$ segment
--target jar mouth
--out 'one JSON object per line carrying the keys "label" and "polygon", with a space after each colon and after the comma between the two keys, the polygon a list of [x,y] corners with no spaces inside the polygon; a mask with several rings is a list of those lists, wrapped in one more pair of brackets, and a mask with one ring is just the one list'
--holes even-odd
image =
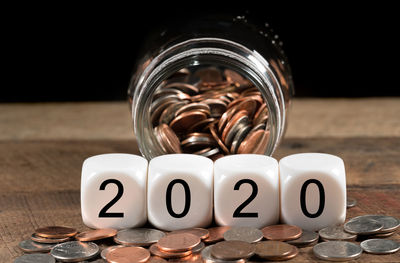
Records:
{"label": "jar mouth", "polygon": [[250,80],[260,92],[268,108],[269,114],[269,125],[270,135],[267,148],[264,154],[268,155],[272,155],[278,144],[281,138],[284,124],[282,120],[285,119],[284,101],[278,97],[282,95],[279,83],[271,70],[267,61],[260,55],[256,51],[252,51],[241,45],[235,42],[228,40],[216,38],[195,38],[177,44],[165,50],[152,60],[135,82],[132,109],[132,117],[134,121],[134,132],[136,136],[140,152],[148,159],[154,158],[164,152],[162,148],[153,132],[153,126],[147,121],[150,117],[149,111],[154,93],[161,83],[174,73],[184,68],[205,65],[212,65],[225,67],[233,70]]}

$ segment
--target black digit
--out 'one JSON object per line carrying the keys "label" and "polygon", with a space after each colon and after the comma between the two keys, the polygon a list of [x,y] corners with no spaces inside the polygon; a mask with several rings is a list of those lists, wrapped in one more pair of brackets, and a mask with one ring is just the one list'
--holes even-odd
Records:
{"label": "black digit", "polygon": [[121,182],[115,179],[107,179],[109,180],[105,180],[100,186],[100,190],[105,190],[105,187],[109,184],[113,184],[117,185],[118,189],[117,195],[107,204],[103,207],[99,213],[99,217],[124,217],[124,213],[122,212],[107,212],[107,210],[111,207],[122,197],[124,190],[123,186]]}
{"label": "black digit", "polygon": [[252,180],[248,179],[242,179],[235,184],[234,189],[235,190],[239,190],[239,189],[241,185],[246,183],[251,185],[252,187],[252,192],[248,199],[247,199],[234,211],[233,216],[234,217],[258,217],[258,212],[241,212],[257,195],[258,191],[258,187],[256,183]]}
{"label": "black digit", "polygon": [[[172,217],[179,218],[186,216],[189,211],[191,202],[191,195],[189,186],[186,181],[185,181],[181,179],[173,179],[169,184],[167,188],[166,195],[166,203],[167,209],[169,213]],[[184,187],[185,195],[185,205],[183,211],[179,214],[178,214],[173,211],[171,197],[172,199],[172,190],[175,184],[180,184]]]}
{"label": "black digit", "polygon": [[[304,215],[310,218],[315,218],[321,215],[324,209],[325,203],[325,195],[324,188],[320,181],[315,179],[310,179],[306,181],[305,181],[301,189],[300,196],[300,203],[302,211]],[[312,214],[308,212],[306,205],[306,192],[308,185],[313,183],[316,184],[319,190],[319,195],[320,199],[319,203],[319,207],[316,213]]]}

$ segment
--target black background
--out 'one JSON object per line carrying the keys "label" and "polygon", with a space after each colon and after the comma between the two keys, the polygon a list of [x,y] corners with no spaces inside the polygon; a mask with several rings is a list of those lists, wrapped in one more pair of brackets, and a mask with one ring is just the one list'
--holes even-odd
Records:
{"label": "black background", "polygon": [[397,79],[398,37],[399,33],[398,8],[382,3],[361,4],[350,6],[344,3],[326,4],[295,4],[288,2],[275,2],[269,1],[243,4],[208,2],[159,3],[150,1],[141,5],[113,6],[93,4],[92,6],[56,6],[48,5],[16,6],[3,8],[2,37],[2,53],[3,75],[1,87],[0,102],[41,101],[71,101],[122,100],[126,99],[126,92],[136,59],[141,55],[139,50],[147,33],[159,25],[174,21],[184,21],[189,17],[197,16],[207,13],[230,13],[234,15],[244,14],[246,10],[260,21],[268,22],[281,39],[292,68],[297,97],[357,97],[380,96],[400,96],[400,89]]}

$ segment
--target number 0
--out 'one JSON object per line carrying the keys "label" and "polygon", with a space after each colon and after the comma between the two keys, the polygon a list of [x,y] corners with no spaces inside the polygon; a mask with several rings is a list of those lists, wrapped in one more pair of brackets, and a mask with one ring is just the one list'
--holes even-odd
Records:
{"label": "number 0", "polygon": [[[167,209],[169,213],[172,217],[179,218],[186,216],[189,211],[191,202],[191,195],[189,186],[186,181],[185,181],[181,179],[175,179],[171,181],[167,187],[166,196],[166,203]],[[183,211],[179,214],[175,213],[172,207],[172,190],[175,184],[180,184],[184,187],[185,195],[185,205]]]}
{"label": "number 0", "polygon": [[[319,180],[314,179],[310,179],[306,181],[305,181],[301,189],[300,194],[300,203],[302,211],[304,215],[310,218],[315,218],[321,215],[324,209],[325,203],[325,195],[324,188],[322,184]],[[306,205],[306,192],[308,185],[313,183],[316,184],[319,190],[319,196],[320,198],[319,207],[316,213],[312,214],[308,212]]]}

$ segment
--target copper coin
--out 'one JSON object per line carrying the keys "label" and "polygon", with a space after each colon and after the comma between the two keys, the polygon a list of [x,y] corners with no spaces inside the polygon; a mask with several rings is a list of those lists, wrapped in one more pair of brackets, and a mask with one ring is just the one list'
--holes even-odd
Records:
{"label": "copper coin", "polygon": [[153,255],[168,259],[173,258],[178,258],[185,257],[192,254],[192,251],[190,250],[181,251],[177,252],[167,251],[161,249],[158,244],[154,244],[150,246],[149,249],[152,255]]}
{"label": "copper coin", "polygon": [[122,248],[117,248],[109,252],[106,256],[106,260],[111,263],[133,263],[144,262],[148,261],[150,257],[150,253],[148,250],[141,247],[124,247]]}
{"label": "copper coin", "polygon": [[159,240],[158,242],[158,246],[163,250],[169,252],[179,252],[189,250],[193,248],[198,245],[201,241],[201,240],[198,236],[188,233],[180,233],[176,234],[173,234],[167,235]]}
{"label": "copper coin", "polygon": [[202,257],[201,254],[193,254],[185,257],[173,259],[170,259],[169,262],[173,262],[190,263],[202,263],[204,262]]}
{"label": "copper coin", "polygon": [[187,112],[197,110],[202,110],[206,112],[210,112],[211,109],[210,109],[209,105],[208,105],[204,103],[201,102],[197,103],[190,103],[184,106],[183,106],[175,112],[175,117],[176,117],[185,112]]}
{"label": "copper coin", "polygon": [[56,238],[46,238],[39,236],[34,233],[34,234],[31,235],[31,240],[35,241],[36,242],[41,243],[52,244],[65,242],[70,240],[71,238],[72,237]]}
{"label": "copper coin", "polygon": [[292,251],[288,254],[284,256],[277,258],[272,258],[272,260],[288,260],[293,258],[297,256],[299,252],[299,249],[295,246],[293,246]]}
{"label": "copper coin", "polygon": [[159,137],[162,144],[167,152],[168,153],[180,153],[182,152],[179,139],[175,133],[169,126],[165,124],[162,124],[158,126],[157,125],[156,130],[157,134]]}
{"label": "copper coin", "polygon": [[207,128],[209,126],[216,121],[214,118],[209,118],[192,125],[188,130],[188,132],[201,132]]}
{"label": "copper coin", "polygon": [[229,226],[222,226],[218,227],[214,227],[206,229],[209,231],[209,235],[206,239],[202,240],[207,244],[209,244],[224,240],[224,233],[232,227]]}
{"label": "copper coin", "polygon": [[217,131],[215,125],[211,125],[213,126],[210,126],[210,131],[213,137],[218,144],[221,149],[222,149],[224,153],[225,151],[225,154],[229,154],[229,150],[222,141],[217,133]]}
{"label": "copper coin", "polygon": [[255,154],[265,154],[265,153],[267,149],[268,143],[269,143],[270,131],[264,131],[264,132],[260,141],[259,142],[258,146],[256,148],[253,152]]}
{"label": "copper coin", "polygon": [[167,263],[168,261],[158,256],[151,256],[149,260],[145,263]]}
{"label": "copper coin", "polygon": [[222,75],[219,69],[218,69],[214,67],[206,67],[208,68],[203,68],[196,71],[194,75],[200,78],[202,82],[221,82],[222,80]]}
{"label": "copper coin", "polygon": [[48,227],[39,228],[35,230],[36,235],[47,238],[63,238],[75,236],[77,234],[77,230],[76,229],[62,226],[46,226]]}
{"label": "copper coin", "polygon": [[237,153],[242,154],[253,153],[255,149],[257,149],[259,146],[260,141],[264,138],[264,130],[257,130],[255,131],[251,131],[242,142],[238,148]]}
{"label": "copper coin", "polygon": [[233,240],[231,241],[223,241],[216,244],[212,246],[211,251],[211,255],[216,258],[218,259],[227,260],[234,260],[248,258],[255,254],[255,246],[252,244],[242,241]]}
{"label": "copper coin", "polygon": [[283,224],[279,224],[281,225],[273,225],[265,227],[262,230],[264,237],[269,240],[282,241],[284,241],[296,239],[300,237],[302,233],[302,229],[296,226]]}
{"label": "copper coin", "polygon": [[169,126],[177,133],[182,133],[186,131],[194,124],[200,121],[207,119],[207,117],[205,113],[197,111],[188,111],[190,112],[185,112],[181,114],[172,120]]}
{"label": "copper coin", "polygon": [[238,120],[242,118],[247,117],[248,112],[244,110],[238,112],[231,118],[233,119],[229,120],[222,132],[222,136],[221,137],[222,141],[226,142],[226,138],[228,134],[228,133],[237,122]]}
{"label": "copper coin", "polygon": [[91,230],[83,232],[82,232],[76,235],[75,238],[80,241],[91,241],[103,239],[112,237],[116,235],[117,234],[117,230],[109,228],[104,229]]}
{"label": "copper coin", "polygon": [[173,82],[175,83],[171,83],[163,87],[164,88],[174,88],[180,90],[185,93],[192,95],[196,94],[200,91],[196,87],[190,84],[186,83],[185,83]]}
{"label": "copper coin", "polygon": [[172,231],[173,232],[168,233],[168,235],[172,234],[183,233],[189,233],[197,236],[202,239],[206,239],[209,235],[209,231],[207,229],[201,228],[191,228],[187,229],[184,229]]}
{"label": "copper coin", "polygon": [[264,241],[257,243],[255,246],[255,252],[258,257],[265,259],[274,259],[278,258],[283,257],[290,254],[293,250],[294,246],[280,241]]}

